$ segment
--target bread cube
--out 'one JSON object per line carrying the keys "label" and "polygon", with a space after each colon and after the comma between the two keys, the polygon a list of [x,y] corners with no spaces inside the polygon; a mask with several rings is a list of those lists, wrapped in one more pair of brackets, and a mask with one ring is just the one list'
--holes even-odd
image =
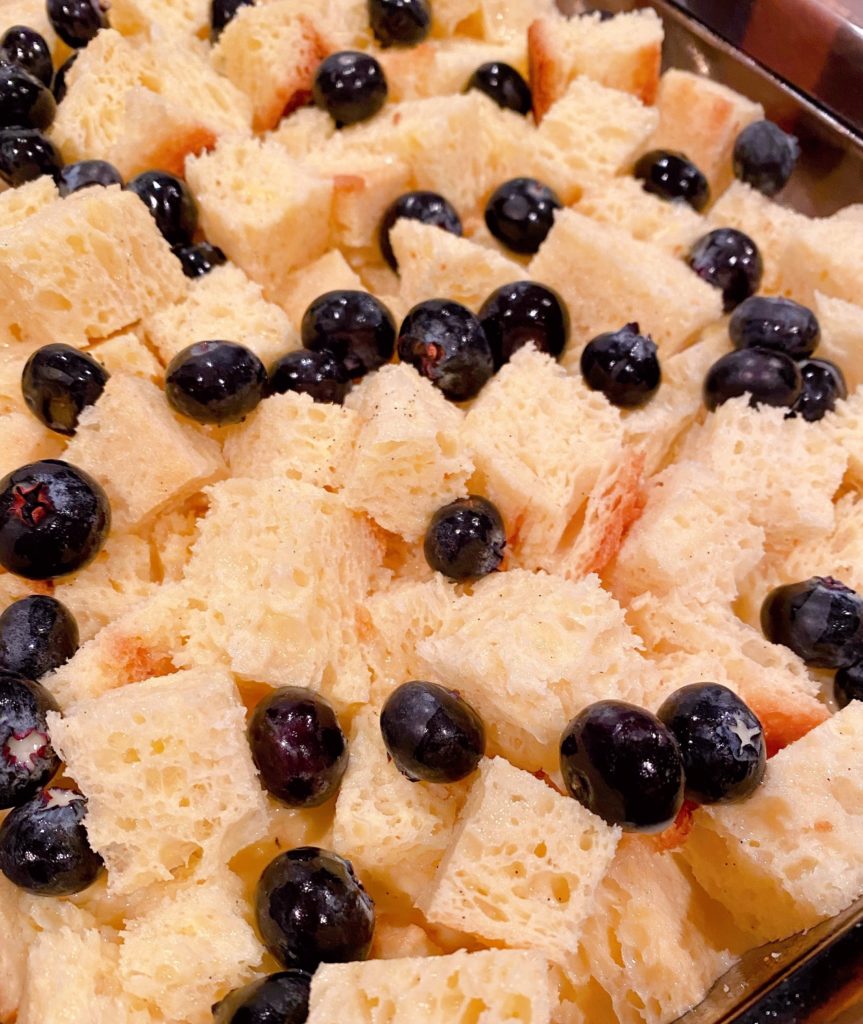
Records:
{"label": "bread cube", "polygon": [[[28,949],[23,941],[7,941],[0,945],[0,977],[3,981],[0,985],[0,1018],[7,1020],[14,1019],[25,991]],[[20,934],[21,924],[19,913],[20,890],[4,877],[0,879],[0,926],[4,935],[9,936]]]}
{"label": "bread cube", "polygon": [[859,301],[859,268],[863,259],[863,244],[860,237],[860,224],[856,218],[830,217],[806,221],[798,235],[786,235],[783,249],[779,256],[779,269],[783,292],[800,302],[810,305],[814,304],[816,291],[854,304]]}
{"label": "bread cube", "polygon": [[49,175],[44,175],[15,188],[9,188],[0,194],[0,231],[21,223],[38,211],[51,204],[60,197],[55,183]]}
{"label": "bread cube", "polygon": [[384,916],[377,909],[373,941],[370,953],[370,959],[400,959],[410,957],[422,957],[439,956],[444,952],[430,937],[424,929],[415,923],[404,923],[395,918]]}
{"label": "bread cube", "polygon": [[8,473],[30,462],[45,458],[58,458],[63,452],[63,439],[43,426],[29,411],[25,412],[17,410],[0,415],[0,476],[4,476]]}
{"label": "bread cube", "polygon": [[335,122],[327,112],[315,106],[306,106],[298,109],[282,119],[276,127],[267,137],[281,145],[294,159],[304,159],[326,143],[336,132]]}
{"label": "bread cube", "polygon": [[121,373],[133,374],[160,384],[163,378],[163,370],[158,360],[142,339],[141,335],[136,328],[119,333],[104,341],[99,341],[89,349],[89,354],[104,366],[110,374]]}
{"label": "bread cube", "polygon": [[822,422],[835,440],[834,447],[844,452],[847,458],[847,480],[853,484],[863,481],[863,453],[861,453],[861,440],[863,440],[863,389],[859,388],[845,401],[839,402],[833,415],[826,417]]}
{"label": "bread cube", "polygon": [[198,521],[207,511],[206,500],[202,494],[195,494],[180,506],[169,510],[157,517],[152,526],[149,536],[153,571],[153,575],[158,582],[175,582],[181,579],[190,555],[190,549],[198,535]]}
{"label": "bread cube", "polygon": [[863,360],[859,357],[863,346],[863,308],[851,302],[828,296],[816,291],[814,295],[814,310],[821,326],[822,336],[817,353],[817,357],[835,362],[843,372],[848,386],[849,394],[858,389],[863,382]]}
{"label": "bread cube", "polygon": [[[349,49],[368,50],[374,42],[370,26],[367,0],[293,0],[293,10],[314,24],[321,35],[327,42],[329,47],[328,52]],[[274,0],[264,0],[267,5],[273,4]]]}
{"label": "bread cube", "polygon": [[526,40],[523,36],[503,43],[493,43],[467,38],[457,38],[429,41],[411,48],[392,47],[384,49],[376,56],[384,69],[388,85],[388,99],[394,102],[461,93],[474,71],[483,64],[489,62],[505,62],[527,76],[527,53]]}
{"label": "bread cube", "polygon": [[298,269],[291,275],[287,284],[276,298],[283,310],[287,313],[290,324],[295,330],[300,331],[303,316],[309,305],[319,296],[334,290],[363,290],[363,283],[338,249],[331,249],[309,264]]}
{"label": "bread cube", "polygon": [[210,3],[206,0],[112,0],[110,15],[111,26],[124,36],[138,36],[154,38],[178,38],[185,37],[189,40],[208,36],[210,27]]}

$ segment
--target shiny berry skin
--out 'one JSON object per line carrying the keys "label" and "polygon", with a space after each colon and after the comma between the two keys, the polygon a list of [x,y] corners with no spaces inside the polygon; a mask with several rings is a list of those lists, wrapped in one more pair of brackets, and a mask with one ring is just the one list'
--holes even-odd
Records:
{"label": "shiny berry skin", "polygon": [[293,969],[260,978],[232,991],[213,1007],[213,1024],[305,1024],[308,1015],[311,975],[303,971]]}
{"label": "shiny berry skin", "polygon": [[581,372],[586,384],[593,390],[602,392],[613,405],[624,408],[636,408],[645,404],[656,393],[661,381],[661,371],[657,353],[657,347],[650,336],[640,334],[638,323],[629,323],[618,331],[601,334],[587,343],[581,354],[580,363]]}
{"label": "shiny berry skin", "polygon": [[94,159],[81,161],[67,165],[60,171],[57,181],[60,197],[65,197],[84,188],[95,186],[101,186],[105,187],[124,184],[122,178],[116,167],[107,161]]}
{"label": "shiny berry skin", "polygon": [[211,25],[210,42],[215,42],[219,37],[224,29],[233,19],[241,7],[254,5],[254,0],[211,0],[210,17]]}
{"label": "shiny berry skin", "polygon": [[197,226],[198,216],[196,203],[184,181],[176,176],[163,171],[148,171],[138,175],[127,183],[127,189],[135,193],[144,203],[153,217],[161,233],[171,245],[188,244]]}
{"label": "shiny berry skin", "polygon": [[177,412],[201,423],[221,425],[240,422],[255,409],[264,396],[268,385],[266,370],[257,355],[244,346],[230,341],[213,340],[194,343],[178,353],[171,361],[166,369],[165,388],[169,403]]}
{"label": "shiny berry skin", "polygon": [[349,861],[332,852],[307,845],[279,855],[264,871],[258,885],[256,897],[256,915],[259,932],[270,953],[284,966],[313,972],[320,963],[366,960],[370,949],[375,923],[375,905],[357,878]]}
{"label": "shiny berry skin", "polygon": [[507,362],[517,350],[528,344],[533,344],[536,349],[557,358],[563,351],[569,336],[569,314],[561,297],[552,289],[532,281],[517,281],[497,288],[485,301],[478,314],[483,329],[491,347],[495,370]]}
{"label": "shiny berry skin", "polygon": [[749,395],[749,406],[767,405],[790,408],[802,393],[802,376],[796,363],[787,356],[779,352],[756,348],[747,348],[728,353],[715,362],[708,371],[703,387],[703,396],[706,407],[712,411],[732,398]]}
{"label": "shiny berry skin", "polygon": [[24,578],[44,580],[66,575],[87,565],[102,549],[110,527],[111,514],[108,499],[101,485],[88,474],[64,461],[50,459],[28,464],[10,473],[0,481],[0,566]]}
{"label": "shiny berry skin", "polygon": [[57,34],[66,44],[74,49],[85,47],[97,34],[100,29],[107,28],[109,24],[107,16],[108,3],[103,0],[47,0],[47,14],[52,27]]}
{"label": "shiny berry skin", "polygon": [[261,776],[262,784],[273,796],[292,807],[316,807],[326,802],[337,792],[348,763],[347,741],[332,706],[321,696],[307,688],[288,686],[275,691],[257,705],[249,721],[247,735],[254,762]]}
{"label": "shiny berry skin", "polygon": [[563,208],[559,198],[549,187],[531,178],[522,177],[509,180],[498,187],[491,196],[486,206],[485,219],[489,231],[505,246],[515,252],[523,254],[535,254],[553,226],[555,211]]}
{"label": "shiny berry skin", "polygon": [[863,659],[863,599],[853,590],[831,577],[813,577],[804,581],[777,587],[765,597],[761,610],[761,629],[768,641],[788,647],[809,666],[832,669],[847,667]]}
{"label": "shiny berry skin", "polygon": [[722,291],[724,312],[729,312],[758,290],[762,279],[763,267],[761,256],[754,241],[742,232],[731,228],[720,228],[710,232],[695,243],[691,249],[687,258],[688,265],[706,282]]}
{"label": "shiny berry skin", "polygon": [[476,710],[456,692],[434,683],[422,681],[411,681],[400,685],[387,699],[380,714],[380,726],[384,744],[397,769],[412,782],[451,783],[464,779],[475,771],[485,753],[486,740],[483,722]]}
{"label": "shiny berry skin", "polygon": [[768,120],[762,120],[749,125],[740,132],[735,143],[733,154],[734,176],[771,198],[782,189],[790,178],[800,153],[798,140]]}
{"label": "shiny berry skin", "polygon": [[20,128],[8,128],[0,130],[0,177],[8,186],[17,187],[45,175],[49,175],[56,179],[63,165],[63,161],[59,151],[52,141],[36,129]]}
{"label": "shiny berry skin", "polygon": [[807,358],[812,355],[820,340],[820,326],[815,314],[808,308],[788,298],[754,295],[742,302],[734,311],[729,321],[729,334],[736,348],[764,348],[779,351],[796,360]]}
{"label": "shiny berry skin", "polygon": [[288,353],[275,362],[270,371],[270,394],[283,394],[290,391],[309,395],[316,402],[335,404],[342,404],[350,388],[350,381],[346,367],[328,351],[313,351],[305,349]]}
{"label": "shiny berry skin", "polygon": [[52,124],[56,111],[56,102],[50,89],[42,82],[22,67],[14,64],[0,64],[0,128],[31,128],[45,130]]}
{"label": "shiny berry skin", "polygon": [[702,804],[738,801],[752,794],[763,778],[766,766],[766,744],[762,724],[752,710],[729,688],[719,684],[703,682],[682,687],[668,697],[656,713],[678,742],[684,766],[686,798]]}
{"label": "shiny berry skin", "polygon": [[424,553],[429,566],[450,579],[460,582],[478,579],[498,569],[502,561],[506,542],[506,535],[502,517],[494,504],[484,497],[472,495],[454,501],[438,509],[431,518],[424,540]]}
{"label": "shiny berry skin", "polygon": [[69,609],[57,599],[43,595],[30,595],[12,603],[0,615],[0,668],[26,677],[35,681],[67,662],[76,652],[79,646],[79,632],[77,622]]}
{"label": "shiny berry skin", "polygon": [[329,113],[339,127],[350,125],[372,118],[383,106],[388,96],[388,87],[383,68],[373,56],[359,51],[342,51],[326,57],[319,66],[315,75],[312,92],[315,105]]}
{"label": "shiny berry skin", "polygon": [[28,358],[22,373],[22,394],[29,409],[41,422],[55,432],[69,436],[74,435],[79,417],[83,409],[95,403],[102,393],[109,376],[105,368],[90,355],[71,346],[60,343],[54,343],[41,347]]}
{"label": "shiny berry skin", "polygon": [[837,705],[841,708],[845,707],[853,700],[863,700],[863,661],[845,667],[838,670],[834,679],[834,694]]}
{"label": "shiny berry skin", "polygon": [[0,670],[0,809],[19,806],[33,799],[51,780],[60,768],[61,762],[51,744],[46,718],[48,711],[59,712],[59,706],[47,689],[32,680],[5,670]]}
{"label": "shiny berry skin", "polygon": [[412,191],[404,194],[396,199],[387,209],[382,219],[379,231],[379,242],[382,254],[391,268],[397,271],[397,261],[390,242],[389,234],[398,219],[416,220],[424,224],[436,226],[456,236],[461,236],[463,229],[459,215],[449,201],[437,193],[429,191]]}
{"label": "shiny berry skin", "polygon": [[650,712],[631,704],[615,700],[603,700],[588,706],[569,722],[562,735],[560,745],[560,766],[566,788],[570,795],[611,825],[619,825],[626,831],[654,832],[662,830],[674,821],[682,805],[684,796],[684,774],[681,753],[676,740],[664,724]]}
{"label": "shiny berry skin", "polygon": [[26,26],[16,25],[7,29],[0,40],[0,59],[22,67],[50,89],[54,73],[51,51],[44,37],[36,31]]}
{"label": "shiny berry skin", "polygon": [[841,370],[830,361],[813,359],[804,361],[798,364],[802,380],[802,389],[800,395],[792,406],[790,416],[800,416],[808,422],[816,422],[835,409],[837,401],[847,399],[847,385]]}
{"label": "shiny berry skin", "polygon": [[334,290],[318,296],[305,311],[301,325],[302,346],[311,351],[328,353],[344,364],[350,378],[355,379],[391,361],[395,346],[395,323],[389,310],[376,298],[368,292],[356,290]]}
{"label": "shiny berry skin", "polygon": [[369,17],[372,30],[377,41],[384,47],[405,47],[416,46],[426,38],[431,28],[431,12],[428,0],[368,0]]}
{"label": "shiny berry skin", "polygon": [[529,114],[532,109],[532,94],[528,84],[520,73],[509,64],[498,60],[481,64],[473,73],[467,83],[466,92],[475,89],[484,93],[503,109],[508,109],[523,115]]}
{"label": "shiny berry skin", "polygon": [[66,78],[70,70],[74,64],[79,54],[75,50],[60,67],[55,74],[52,89],[55,99],[58,104],[64,99],[67,91]]}
{"label": "shiny berry skin", "polygon": [[101,858],[90,846],[83,822],[86,812],[87,800],[76,790],[53,787],[40,792],[35,798],[11,811],[0,827],[0,871],[16,886],[38,896],[63,896],[76,894],[88,888],[102,873],[104,866]]}
{"label": "shiny berry skin", "polygon": [[654,150],[643,155],[635,164],[634,176],[641,181],[645,191],[668,201],[683,201],[699,212],[705,208],[710,198],[710,189],[707,179],[697,166],[682,153],[662,150]]}
{"label": "shiny berry skin", "polygon": [[225,264],[227,259],[223,251],[218,247],[208,242],[204,241],[196,244],[174,246],[173,251],[180,262],[185,276],[192,279],[201,277],[211,272],[214,268]]}
{"label": "shiny berry skin", "polygon": [[421,375],[427,378],[448,398],[454,401],[464,401],[474,397],[494,373],[494,364],[490,345],[478,318],[469,310],[458,303],[439,299],[432,299],[418,304],[411,309],[401,326],[398,342],[398,354],[401,361],[412,364]]}

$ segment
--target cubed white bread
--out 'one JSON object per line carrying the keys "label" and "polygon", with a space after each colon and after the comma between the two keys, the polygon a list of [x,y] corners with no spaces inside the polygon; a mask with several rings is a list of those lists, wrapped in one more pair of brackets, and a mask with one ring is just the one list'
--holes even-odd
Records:
{"label": "cubed white bread", "polygon": [[0,346],[0,412],[4,413],[15,412],[26,413],[27,417],[33,419],[32,414],[24,401],[21,385],[23,369],[29,357],[39,345],[11,344],[6,346]]}
{"label": "cubed white bread", "polygon": [[110,15],[111,26],[124,36],[139,36],[155,39],[177,39],[185,37],[189,40],[208,37],[210,26],[210,3],[206,0],[112,0]]}
{"label": "cubed white bread", "polygon": [[0,230],[5,230],[24,221],[35,213],[57,200],[59,195],[56,185],[50,175],[44,175],[15,188],[9,188],[0,194]]}
{"label": "cubed white bread", "polygon": [[863,382],[863,308],[859,305],[815,291],[813,309],[817,316],[821,327],[821,340],[815,356],[835,362],[843,372],[850,393],[856,390]]}
{"label": "cubed white bread", "polygon": [[526,38],[522,37],[502,43],[490,43],[474,39],[462,38],[429,41],[412,48],[391,47],[382,50],[376,55],[384,70],[388,85],[388,99],[394,102],[462,92],[474,71],[481,65],[488,62],[500,62],[507,63],[526,76],[527,72],[527,51]]}
{"label": "cubed white bread", "polygon": [[277,142],[295,159],[303,159],[325,144],[336,132],[335,123],[327,112],[315,106],[305,106],[294,111],[288,116],[283,118],[267,138]]}
{"label": "cubed white bread", "polygon": [[535,19],[552,14],[557,8],[552,0],[438,0],[433,9],[433,36],[465,36],[479,39],[489,42],[500,43],[522,38]]}
{"label": "cubed white bread", "polygon": [[136,328],[121,332],[103,341],[98,341],[89,348],[89,354],[104,366],[110,374],[121,373],[132,374],[148,379],[154,383],[161,382],[163,375],[162,367],[154,354],[142,339],[142,332]]}
{"label": "cubed white bread", "polygon": [[198,537],[198,519],[205,514],[208,509],[203,494],[195,494],[177,508],[172,508],[158,516],[153,523],[149,533],[153,577],[159,582],[175,582],[181,579],[190,555],[191,546]]}
{"label": "cubed white bread", "polygon": [[703,807],[695,813],[693,829],[682,851],[700,883],[728,908],[737,923],[757,941],[770,941],[810,927],[819,920],[839,912],[863,892],[863,865],[858,854],[863,837],[863,783],[859,772],[863,750],[863,703],[855,701],[770,760],[762,787],[743,803]]}
{"label": "cubed white bread", "polygon": [[51,49],[55,65],[58,66],[69,54],[69,49],[55,34],[47,14],[47,5],[41,0],[3,0],[0,10],[0,34],[4,34],[11,27],[16,25],[30,27],[43,36]]}
{"label": "cubed white bread", "polygon": [[383,916],[376,907],[376,919],[373,940],[369,959],[400,959],[410,957],[427,957],[440,955],[444,952],[421,926],[413,922],[405,922],[398,917]]}
{"label": "cubed white bread", "polygon": [[[373,41],[368,12],[367,0],[293,0],[293,7],[298,15],[303,15],[313,23],[321,34],[329,43],[329,52],[347,49],[368,50]],[[280,0],[263,0],[264,4],[269,5]]]}
{"label": "cubed white bread", "polygon": [[786,236],[783,249],[779,256],[780,274],[784,293],[801,302],[811,305],[815,300],[816,291],[854,304],[860,300],[859,282],[860,269],[863,264],[863,242],[861,238],[860,223],[858,219],[831,217],[806,221],[799,235]]}
{"label": "cubed white bread", "polygon": [[170,881],[172,872],[200,854],[202,871],[205,876],[258,836],[267,826],[267,808],[245,737],[245,711],[230,674],[213,667],[203,667],[138,683],[67,708],[64,716],[51,713],[50,727],[53,742],[88,799],[86,826],[90,843],[106,860],[109,892],[131,892],[156,880]]}
{"label": "cubed white bread", "polygon": [[[14,1019],[25,990],[28,949],[21,933],[21,923],[19,914],[20,890],[4,877],[0,881],[0,927],[7,940],[0,945],[0,1019],[5,1021]],[[10,941],[11,936],[19,936],[19,941]]]}
{"label": "cubed white bread", "polygon": [[292,328],[299,331],[304,313],[313,300],[329,291],[338,290],[364,290],[362,281],[345,259],[340,250],[331,249],[309,264],[296,270],[290,277],[284,288],[275,299],[287,314]]}
{"label": "cubed white bread", "polygon": [[850,394],[846,401],[837,403],[835,413],[822,421],[832,433],[836,446],[843,450],[847,458],[847,481],[856,487],[863,483],[863,451],[860,446],[863,442],[863,386]]}
{"label": "cubed white bread", "polygon": [[30,581],[3,570],[0,574],[0,608],[4,608],[14,601],[33,593],[46,594],[50,596],[51,590],[51,584],[37,581]]}
{"label": "cubed white bread", "polygon": [[599,333],[618,329],[628,322],[635,322],[659,344],[661,356],[672,355],[688,346],[701,330],[721,316],[721,293],[694,274],[685,263],[652,244],[635,239],[623,229],[599,223],[573,210],[562,210],[555,216],[555,224],[529,268],[529,276],[556,289],[566,301],[571,320],[571,338],[564,356],[565,366],[575,366],[585,344]]}
{"label": "cubed white bread", "polygon": [[4,476],[27,463],[46,458],[57,458],[63,453],[63,438],[47,429],[29,412],[16,410],[0,415],[0,475]]}

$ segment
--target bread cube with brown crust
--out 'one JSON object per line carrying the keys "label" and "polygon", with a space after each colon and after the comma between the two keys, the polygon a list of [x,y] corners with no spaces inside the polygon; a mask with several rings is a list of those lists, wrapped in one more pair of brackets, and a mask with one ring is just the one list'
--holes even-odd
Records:
{"label": "bread cube with brown crust", "polygon": [[[27,943],[20,941],[5,941],[0,948],[0,1019],[13,1021],[21,1003],[26,985],[27,960],[28,952]],[[20,935],[21,923],[19,908],[21,891],[3,876],[0,880],[0,926],[5,936]]]}

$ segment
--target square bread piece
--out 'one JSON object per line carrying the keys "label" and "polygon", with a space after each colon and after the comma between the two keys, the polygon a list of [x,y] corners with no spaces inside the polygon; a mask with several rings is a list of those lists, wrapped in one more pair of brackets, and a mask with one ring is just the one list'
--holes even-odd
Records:
{"label": "square bread piece", "polygon": [[447,36],[464,36],[481,39],[487,42],[504,43],[523,37],[532,21],[539,17],[551,15],[556,9],[554,0],[438,0],[433,9],[432,35],[436,37]]}
{"label": "square bread piece", "polygon": [[15,188],[8,188],[0,194],[0,231],[22,222],[46,206],[58,200],[59,194],[56,185],[50,175],[44,175]]}
{"label": "square bread piece", "polygon": [[63,451],[63,442],[60,436],[47,429],[28,411],[16,410],[0,415],[0,474],[4,475],[27,463],[45,458],[59,458]]}
{"label": "square bread piece", "polygon": [[111,26],[126,37],[139,36],[150,39],[187,37],[190,44],[193,39],[201,39],[209,37],[211,8],[211,0],[112,0],[110,18]]}

